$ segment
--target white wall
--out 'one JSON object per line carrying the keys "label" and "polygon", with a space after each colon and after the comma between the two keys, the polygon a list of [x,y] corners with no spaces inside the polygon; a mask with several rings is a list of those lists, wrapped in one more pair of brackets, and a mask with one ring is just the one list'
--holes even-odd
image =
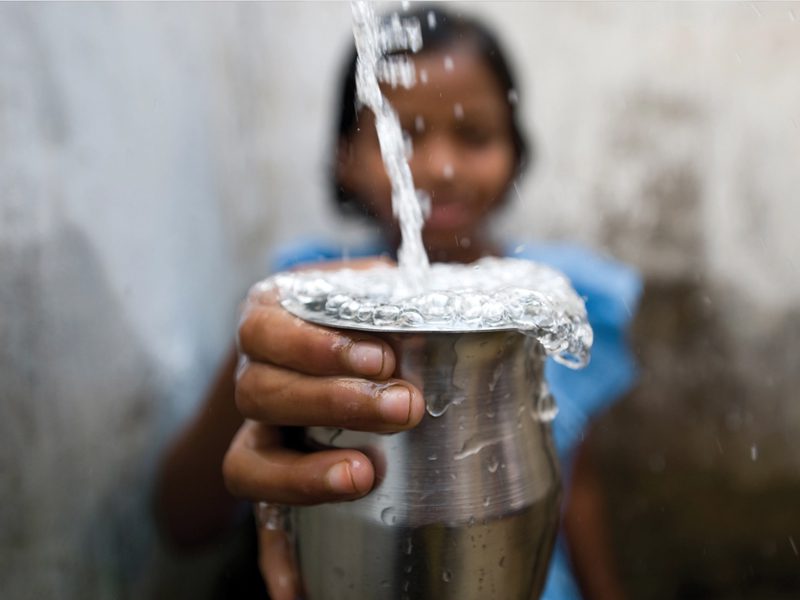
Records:
{"label": "white wall", "polygon": [[[349,6],[342,3],[272,3],[264,4],[5,4],[0,7],[0,309],[0,597],[119,598],[136,589],[155,553],[146,502],[153,461],[168,432],[191,410],[233,334],[236,304],[249,283],[266,272],[266,252],[275,241],[340,231],[326,203],[325,166],[330,140],[334,85],[349,38]],[[615,253],[655,278],[701,278],[721,314],[747,315],[746,339],[764,335],[798,308],[798,190],[800,186],[800,9],[790,4],[537,4],[500,2],[467,4],[500,28],[522,74],[522,96],[538,151],[538,164],[520,188],[522,199],[503,225],[517,237],[569,237]],[[787,401],[778,414],[799,414]]]}

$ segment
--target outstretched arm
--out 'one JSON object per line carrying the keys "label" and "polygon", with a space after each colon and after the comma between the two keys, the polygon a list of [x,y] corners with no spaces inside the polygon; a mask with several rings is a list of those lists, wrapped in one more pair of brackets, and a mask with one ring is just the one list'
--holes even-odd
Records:
{"label": "outstretched arm", "polygon": [[575,574],[585,600],[620,600],[626,597],[617,573],[614,558],[611,552],[612,548],[611,537],[607,525],[605,500],[600,479],[586,445],[582,443],[577,449],[572,473],[564,520],[566,538]]}

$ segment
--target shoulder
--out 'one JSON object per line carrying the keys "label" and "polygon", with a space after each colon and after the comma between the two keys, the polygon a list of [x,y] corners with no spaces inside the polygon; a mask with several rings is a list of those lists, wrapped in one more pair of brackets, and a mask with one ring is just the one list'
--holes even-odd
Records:
{"label": "shoulder", "polygon": [[642,290],[642,280],[640,274],[632,267],[615,259],[580,245],[564,243],[522,244],[513,248],[510,255],[539,262],[559,270],[567,276],[576,290],[585,300],[588,314],[593,326],[604,324],[615,326],[622,326],[628,323],[636,311]]}
{"label": "shoulder", "polygon": [[385,250],[380,244],[369,242],[354,246],[346,246],[332,241],[309,238],[303,238],[279,246],[272,251],[268,262],[271,272],[284,271],[304,264],[342,259],[347,257],[358,258],[382,254]]}

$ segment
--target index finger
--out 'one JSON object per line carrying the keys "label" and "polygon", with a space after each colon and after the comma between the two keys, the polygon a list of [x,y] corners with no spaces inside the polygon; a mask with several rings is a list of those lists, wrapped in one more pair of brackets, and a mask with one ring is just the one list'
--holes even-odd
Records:
{"label": "index finger", "polygon": [[267,285],[258,284],[251,290],[245,305],[238,332],[238,345],[240,352],[251,360],[273,364],[310,375],[354,375],[375,379],[385,379],[391,376],[395,369],[395,356],[390,346],[378,337],[357,331],[346,332],[325,327],[304,321],[288,312],[280,305],[277,290]]}

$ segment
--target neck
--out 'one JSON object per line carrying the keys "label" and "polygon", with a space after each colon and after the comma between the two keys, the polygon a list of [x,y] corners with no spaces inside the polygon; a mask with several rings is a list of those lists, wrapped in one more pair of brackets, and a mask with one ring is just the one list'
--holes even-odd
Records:
{"label": "neck", "polygon": [[[502,246],[483,234],[464,239],[458,239],[454,237],[451,243],[437,243],[434,248],[429,242],[425,244],[430,262],[471,263],[485,256],[502,256]],[[399,235],[393,235],[391,247],[396,254],[400,242]]]}

